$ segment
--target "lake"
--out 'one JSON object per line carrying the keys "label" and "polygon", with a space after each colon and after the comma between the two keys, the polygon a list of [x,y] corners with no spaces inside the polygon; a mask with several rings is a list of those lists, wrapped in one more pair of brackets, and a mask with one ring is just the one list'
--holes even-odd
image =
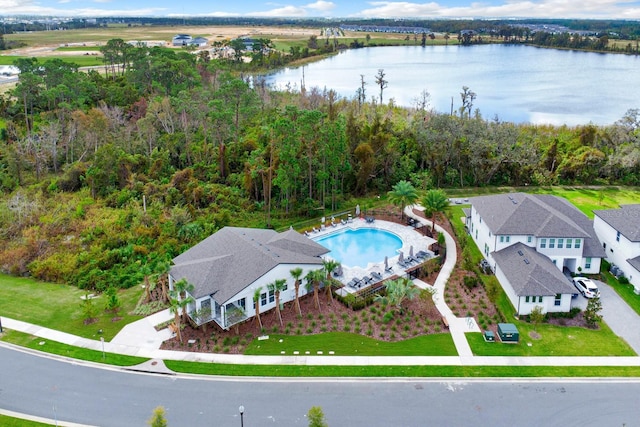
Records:
{"label": "lake", "polygon": [[[476,46],[442,46],[378,47],[347,50],[335,56],[303,66],[305,86],[333,89],[343,97],[354,98],[360,85],[360,75],[364,75],[367,100],[379,96],[379,89],[374,80],[379,68],[384,70],[388,86],[383,93],[383,102],[387,103],[392,97],[397,105],[415,106],[415,100],[424,89],[430,93],[430,107],[440,112],[450,112],[452,101],[454,112],[460,107],[462,87],[467,85],[477,96],[472,109],[478,108],[485,119],[498,118],[503,121],[575,125],[591,123],[602,125],[610,124],[621,118],[628,109],[640,107],[640,57],[617,54],[607,54],[538,48],[529,46],[493,44]],[[267,77],[267,83],[278,89],[299,90],[303,77],[302,67],[283,69]]]}

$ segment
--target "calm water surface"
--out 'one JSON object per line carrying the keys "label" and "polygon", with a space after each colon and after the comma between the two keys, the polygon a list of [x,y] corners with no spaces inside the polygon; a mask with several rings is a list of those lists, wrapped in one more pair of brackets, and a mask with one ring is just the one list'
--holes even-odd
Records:
{"label": "calm water surface", "polygon": [[[450,112],[452,100],[455,112],[460,107],[462,86],[467,86],[478,95],[474,105],[486,119],[498,118],[506,121],[573,125],[591,123],[602,125],[610,124],[621,118],[628,109],[640,107],[640,57],[536,48],[527,46],[489,45],[467,47],[451,45],[420,47],[382,47],[348,50],[336,56],[304,66],[304,80],[307,88],[315,87],[333,89],[343,97],[354,98],[360,83],[360,75],[365,75],[367,100],[380,95],[374,79],[378,69],[384,69],[388,85],[383,94],[384,104],[392,97],[398,105],[415,106],[415,100],[424,89],[431,93],[430,106],[440,112]],[[267,82],[277,88],[299,90],[303,77],[302,67],[282,70],[268,77]]]}

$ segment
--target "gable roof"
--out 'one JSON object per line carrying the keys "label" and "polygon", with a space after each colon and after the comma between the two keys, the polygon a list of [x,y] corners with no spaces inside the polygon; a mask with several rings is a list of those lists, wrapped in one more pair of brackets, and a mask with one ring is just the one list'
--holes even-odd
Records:
{"label": "gable roof", "polygon": [[633,242],[640,242],[640,204],[633,204],[631,205],[622,205],[620,209],[602,210],[594,210],[593,213],[617,231],[619,231],[624,237]]}
{"label": "gable roof", "polygon": [[532,235],[536,237],[583,238],[584,242],[582,256],[587,257],[602,257],[606,255],[600,245],[593,228],[593,223],[590,219],[564,198],[550,195],[537,195],[522,193],[509,193],[496,195],[475,197],[471,199],[472,205],[487,224],[494,235]]}
{"label": "gable roof", "polygon": [[225,227],[173,259],[174,264],[169,272],[175,280],[185,279],[194,286],[193,297],[199,298],[210,294],[220,304],[224,304],[232,297],[278,265],[283,264],[323,264],[320,255],[329,252],[326,248],[293,230],[280,233],[270,230],[230,227]]}
{"label": "gable roof", "polygon": [[640,255],[633,258],[632,258],[625,260],[634,268],[638,271],[640,272]]}
{"label": "gable roof", "polygon": [[553,263],[549,258],[523,243],[519,242],[492,254],[494,259],[518,296],[552,296],[558,294],[574,294],[574,289],[564,275]]}

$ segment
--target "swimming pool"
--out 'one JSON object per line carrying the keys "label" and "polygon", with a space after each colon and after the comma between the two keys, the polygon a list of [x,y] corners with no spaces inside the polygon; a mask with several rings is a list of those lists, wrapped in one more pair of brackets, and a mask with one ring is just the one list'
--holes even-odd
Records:
{"label": "swimming pool", "polygon": [[401,239],[396,235],[388,231],[372,228],[347,229],[316,239],[315,241],[330,250],[329,256],[334,259],[349,267],[359,267],[366,268],[368,263],[378,263],[384,261],[385,256],[392,257],[397,255],[397,251],[402,247],[403,243]]}

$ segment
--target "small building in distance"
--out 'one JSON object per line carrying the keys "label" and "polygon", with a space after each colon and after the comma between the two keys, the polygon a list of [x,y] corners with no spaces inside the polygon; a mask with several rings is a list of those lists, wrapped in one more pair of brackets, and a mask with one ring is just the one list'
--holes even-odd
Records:
{"label": "small building in distance", "polygon": [[191,36],[187,34],[178,34],[173,37],[172,41],[172,45],[175,46],[187,46],[193,40],[192,36]]}

